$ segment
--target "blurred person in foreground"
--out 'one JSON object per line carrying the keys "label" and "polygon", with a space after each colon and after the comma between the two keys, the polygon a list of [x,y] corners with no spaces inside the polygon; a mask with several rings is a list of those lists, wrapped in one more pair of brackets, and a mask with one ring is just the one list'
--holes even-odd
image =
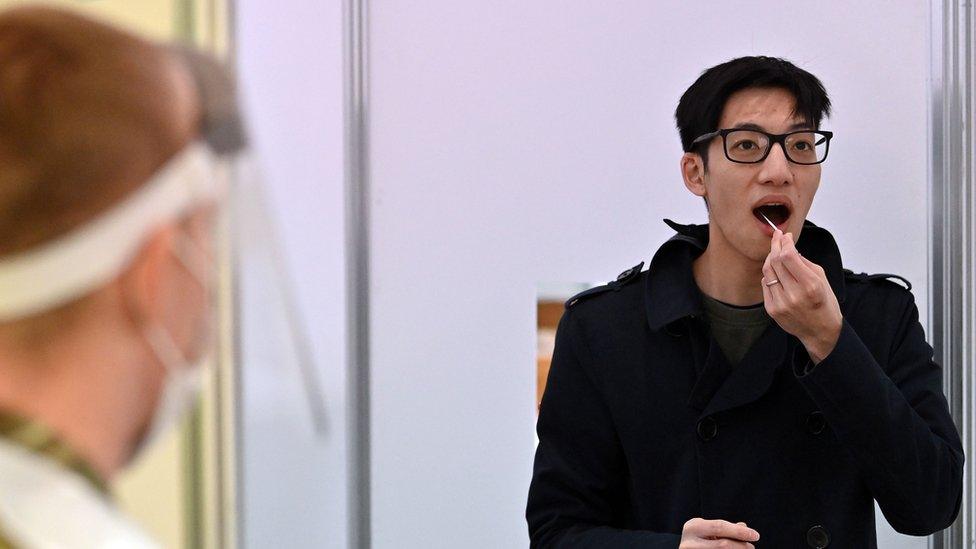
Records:
{"label": "blurred person in foreground", "polygon": [[[950,526],[960,511],[965,455],[942,390],[942,373],[925,338],[910,285],[902,286],[897,275],[856,273],[845,268],[831,232],[807,220],[833,133],[820,127],[831,104],[817,77],[783,59],[750,55],[709,68],[682,95],[675,114],[684,152],[679,161],[685,188],[705,200],[709,223],[685,225],[665,220],[677,233],[657,250],[646,272],[639,265],[623,272],[616,281],[570,298],[559,326],[553,358],[538,421],[539,442],[526,514],[533,547],[771,548],[877,548],[874,500],[896,531],[920,537]],[[869,154],[871,142],[845,144]],[[844,187],[858,181],[828,181]]]}
{"label": "blurred person in foreground", "polygon": [[243,150],[244,140],[234,98],[232,80],[219,64],[197,53],[149,42],[105,24],[60,9],[27,7],[0,12],[0,405],[0,547],[152,547],[156,544],[112,505],[106,485],[196,400],[202,364],[212,339],[212,226],[223,192],[214,171],[219,162]]}

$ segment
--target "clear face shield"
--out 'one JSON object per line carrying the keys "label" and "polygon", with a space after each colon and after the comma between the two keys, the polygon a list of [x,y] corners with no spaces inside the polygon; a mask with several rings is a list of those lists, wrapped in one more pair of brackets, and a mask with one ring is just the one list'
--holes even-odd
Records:
{"label": "clear face shield", "polygon": [[312,428],[318,436],[324,435],[327,429],[325,397],[313,356],[312,346],[297,303],[297,297],[282,249],[282,244],[270,209],[258,158],[248,152],[245,132],[232,79],[208,57],[191,50],[179,50],[197,82],[205,109],[203,132],[212,150],[220,152],[223,156],[221,177],[233,182],[229,195],[224,203],[225,224],[229,237],[225,244],[232,250],[235,293],[238,297],[235,307],[236,322],[244,326],[240,318],[247,315],[262,319],[262,329],[240,334],[248,341],[239,343],[237,350],[242,360],[250,356],[260,359],[254,364],[262,370],[257,375],[276,375],[275,368],[294,368],[301,380],[305,403]]}
{"label": "clear face shield", "polygon": [[[235,360],[243,360],[252,348],[262,349],[259,363],[253,365],[272,375],[277,368],[295,368],[301,379],[312,428],[320,435],[326,431],[325,403],[305,325],[301,321],[295,294],[269,207],[258,161],[250,151],[233,79],[224,67],[209,57],[190,49],[173,49],[193,74],[202,108],[199,144],[210,154],[208,177],[216,191],[206,196],[215,198],[217,226],[211,239],[225,261],[215,261],[215,255],[200,252],[184,253],[193,243],[176,250],[181,262],[213,291],[234,300],[233,310],[235,317],[226,322],[243,325],[241,318],[246,315],[262,319],[263,330],[242,334],[248,341],[235,341]],[[155,416],[155,420],[140,444],[140,450],[148,446],[175,423],[200,392],[203,355],[194,363],[179,354],[171,339],[158,331],[147,337],[159,357],[169,364],[170,377]],[[209,338],[215,336],[221,311],[216,306],[209,317],[212,329],[205,330]],[[216,292],[221,286],[226,287],[228,276],[233,276],[233,292]],[[237,333],[236,326],[224,327],[223,334]],[[218,295],[210,295],[210,303],[219,305]],[[205,348],[212,351],[213,343],[211,338]]]}

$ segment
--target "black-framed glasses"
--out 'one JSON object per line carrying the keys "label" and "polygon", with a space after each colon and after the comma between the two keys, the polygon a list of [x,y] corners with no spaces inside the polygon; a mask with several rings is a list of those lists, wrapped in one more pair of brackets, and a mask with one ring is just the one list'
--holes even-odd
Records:
{"label": "black-framed glasses", "polygon": [[793,163],[805,165],[819,164],[826,159],[829,149],[829,143],[834,133],[827,131],[801,130],[780,134],[772,134],[764,131],[752,129],[721,129],[700,136],[693,141],[693,145],[707,141],[717,136],[722,136],[725,155],[730,161],[740,163],[759,163],[766,159],[774,143],[779,143],[787,159]]}

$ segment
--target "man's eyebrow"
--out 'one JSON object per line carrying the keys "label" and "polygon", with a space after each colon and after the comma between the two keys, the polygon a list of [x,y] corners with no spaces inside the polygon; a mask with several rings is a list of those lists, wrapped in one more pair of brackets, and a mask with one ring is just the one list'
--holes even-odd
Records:
{"label": "man's eyebrow", "polygon": [[[737,129],[754,130],[767,132],[769,131],[757,124],[750,122],[743,122],[732,126],[732,129]],[[789,127],[787,131],[791,131],[805,129],[813,129],[813,126],[809,122],[803,121],[794,124]]]}

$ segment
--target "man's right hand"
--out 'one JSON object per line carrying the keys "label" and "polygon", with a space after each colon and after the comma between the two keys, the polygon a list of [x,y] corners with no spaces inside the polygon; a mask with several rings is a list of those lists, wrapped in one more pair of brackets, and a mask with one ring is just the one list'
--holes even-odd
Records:
{"label": "man's right hand", "polygon": [[722,520],[708,520],[701,518],[692,518],[684,524],[679,549],[733,548],[740,549],[755,549],[754,545],[750,542],[757,541],[760,537],[758,532],[750,528],[743,521],[736,524]]}

